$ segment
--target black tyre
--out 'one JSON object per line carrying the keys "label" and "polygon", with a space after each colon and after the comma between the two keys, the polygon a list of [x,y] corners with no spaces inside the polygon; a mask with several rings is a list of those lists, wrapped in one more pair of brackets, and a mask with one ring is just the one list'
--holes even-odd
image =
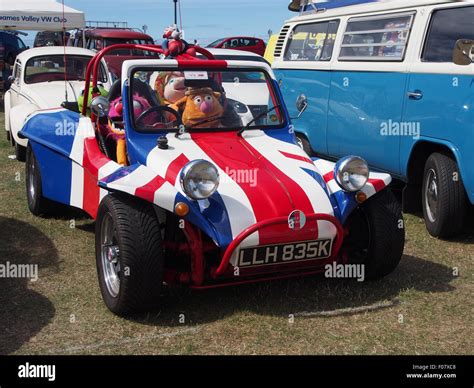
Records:
{"label": "black tyre", "polygon": [[114,314],[121,315],[149,311],[158,305],[162,288],[163,277],[164,255],[159,224],[152,205],[128,196],[117,194],[111,194],[104,198],[99,208],[96,224],[96,260],[100,287],[103,299],[106,305]]}
{"label": "black tyre", "polygon": [[21,162],[25,162],[26,160],[26,158],[27,148],[20,145],[19,145],[16,141],[14,145],[15,149],[15,152],[16,160]]}
{"label": "black tyre", "polygon": [[36,216],[45,216],[50,214],[54,209],[54,203],[43,196],[41,174],[38,163],[32,148],[29,144],[26,150],[26,162],[25,166],[26,176],[26,191],[29,210]]}
{"label": "black tyre", "polygon": [[11,135],[10,131],[6,131],[6,137],[9,144],[11,144]]}
{"label": "black tyre", "polygon": [[385,190],[372,197],[365,203],[355,210],[348,221],[349,233],[344,244],[344,248],[348,255],[350,264],[360,264],[365,266],[365,280],[375,280],[383,277],[394,271],[398,265],[403,254],[405,241],[405,230],[401,204],[397,200],[391,191]]}
{"label": "black tyre", "polygon": [[422,192],[422,196],[423,214],[428,232],[434,237],[443,238],[453,237],[461,232],[465,224],[468,205],[467,196],[465,190],[456,161],[450,156],[440,153],[433,153],[428,159],[425,165]]}

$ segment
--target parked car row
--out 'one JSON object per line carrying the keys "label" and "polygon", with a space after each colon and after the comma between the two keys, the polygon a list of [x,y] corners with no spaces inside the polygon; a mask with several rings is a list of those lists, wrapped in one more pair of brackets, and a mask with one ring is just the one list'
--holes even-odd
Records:
{"label": "parked car row", "polygon": [[[390,173],[396,178],[407,184],[404,194],[404,203],[408,210],[423,210],[428,231],[435,237],[450,237],[462,231],[470,209],[474,203],[474,135],[474,64],[453,64],[453,50],[458,40],[474,39],[474,3],[437,0],[421,0],[416,2],[387,2],[358,5],[313,12],[309,8],[301,15],[287,21],[282,29],[275,47],[273,66],[286,100],[291,101],[302,95],[306,98],[309,113],[295,123],[295,129],[307,153],[335,160],[349,153],[360,155],[376,170]],[[297,113],[290,109],[292,116]]]}

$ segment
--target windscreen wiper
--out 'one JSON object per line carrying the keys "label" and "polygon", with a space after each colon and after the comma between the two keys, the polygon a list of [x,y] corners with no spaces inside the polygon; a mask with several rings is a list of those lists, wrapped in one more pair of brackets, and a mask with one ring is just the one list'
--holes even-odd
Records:
{"label": "windscreen wiper", "polygon": [[[268,109],[260,114],[248,123],[246,126],[239,130],[237,134],[240,136],[244,133],[243,132],[251,128],[250,127],[250,126],[260,119],[264,117],[273,111],[282,107],[280,106],[282,105],[278,104],[273,107],[269,109]],[[254,128],[257,129],[259,128]]]}

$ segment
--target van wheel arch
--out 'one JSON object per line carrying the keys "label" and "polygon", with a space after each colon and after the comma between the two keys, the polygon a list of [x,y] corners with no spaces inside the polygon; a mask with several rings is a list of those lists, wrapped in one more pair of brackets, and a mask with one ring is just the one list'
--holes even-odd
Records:
{"label": "van wheel arch", "polygon": [[295,135],[299,144],[308,155],[311,156],[315,155],[315,151],[313,150],[308,138],[304,133],[295,131]]}

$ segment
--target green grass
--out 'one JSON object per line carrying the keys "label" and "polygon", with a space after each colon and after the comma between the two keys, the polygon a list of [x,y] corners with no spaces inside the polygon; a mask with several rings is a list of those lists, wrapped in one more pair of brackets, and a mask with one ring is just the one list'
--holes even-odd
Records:
{"label": "green grass", "polygon": [[[405,255],[398,269],[384,280],[370,283],[328,280],[321,277],[283,281],[201,292],[174,289],[164,298],[161,312],[125,319],[116,317],[105,308],[100,295],[95,267],[93,221],[85,219],[76,220],[76,227],[71,229],[69,220],[35,218],[27,209],[24,185],[24,165],[7,157],[13,153],[2,131],[0,138],[0,262],[40,264],[40,279],[35,283],[26,280],[0,279],[0,353],[5,354],[472,354],[474,350],[472,314],[473,310],[473,285],[474,233],[471,228],[463,238],[449,242],[433,239],[426,232],[422,219],[410,215],[406,217],[407,239]],[[319,313],[355,307],[356,311],[326,316]],[[374,305],[380,308],[359,312],[361,307]],[[453,276],[453,267],[459,268],[459,276]],[[3,114],[0,115],[0,128],[3,128]],[[20,183],[15,180],[19,173]]]}

